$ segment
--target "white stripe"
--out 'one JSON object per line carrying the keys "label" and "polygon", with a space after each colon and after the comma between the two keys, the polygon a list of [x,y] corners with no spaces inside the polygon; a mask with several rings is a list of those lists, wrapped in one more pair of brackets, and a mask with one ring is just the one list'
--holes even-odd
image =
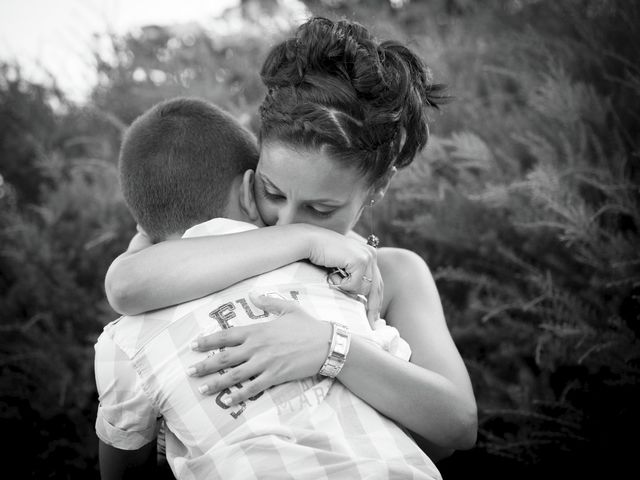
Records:
{"label": "white stripe", "polygon": [[[332,450],[343,452],[347,453],[355,461],[358,457],[350,444],[348,443],[346,434],[342,426],[338,420],[339,415],[334,406],[326,400],[322,405],[315,410],[314,414],[309,417],[311,423],[316,430],[327,431],[332,432],[328,436],[332,446]],[[341,384],[337,380],[330,391],[331,396],[339,395],[339,393],[333,390],[341,388]],[[365,478],[365,472],[357,462],[355,467],[359,473],[360,477]],[[341,444],[338,447],[337,443]]]}

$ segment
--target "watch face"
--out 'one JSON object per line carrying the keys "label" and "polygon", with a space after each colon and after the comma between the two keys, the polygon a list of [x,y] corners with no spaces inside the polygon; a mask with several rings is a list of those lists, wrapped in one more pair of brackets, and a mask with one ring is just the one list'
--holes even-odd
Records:
{"label": "watch face", "polygon": [[347,351],[347,341],[348,337],[347,336],[340,333],[337,335],[337,339],[334,351],[333,353],[338,356],[343,357],[346,355]]}

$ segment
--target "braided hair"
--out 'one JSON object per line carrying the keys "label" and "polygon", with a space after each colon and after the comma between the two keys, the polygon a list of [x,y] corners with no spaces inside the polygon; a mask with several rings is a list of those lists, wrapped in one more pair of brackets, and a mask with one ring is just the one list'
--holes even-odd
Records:
{"label": "braided hair", "polygon": [[428,119],[426,111],[428,107],[437,109],[444,97],[440,94],[444,86],[432,83],[429,70],[413,51],[396,41],[377,42],[365,27],[355,22],[345,20],[335,21],[315,16],[300,26],[294,36],[275,46],[266,58],[260,73],[268,92],[260,108],[261,121],[260,142],[279,141],[307,148],[323,148],[331,157],[356,167],[372,184],[383,177],[392,167],[402,168],[410,164],[417,153],[426,145],[428,137]]}

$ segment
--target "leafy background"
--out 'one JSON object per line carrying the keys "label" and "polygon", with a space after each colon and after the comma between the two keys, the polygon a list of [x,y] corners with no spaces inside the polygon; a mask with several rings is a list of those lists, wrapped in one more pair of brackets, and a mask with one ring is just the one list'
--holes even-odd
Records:
{"label": "leafy background", "polygon": [[[376,214],[377,229],[383,243],[414,249],[429,263],[437,282],[450,328],[470,372],[479,406],[480,431],[477,446],[439,463],[444,478],[627,478],[623,468],[633,466],[640,416],[640,244],[639,240],[640,70],[640,5],[636,2],[605,0],[503,0],[361,1],[318,0],[305,2],[312,12],[334,17],[347,16],[369,25],[378,36],[409,41],[431,66],[436,80],[447,83],[453,100],[433,117],[431,143],[411,167],[401,173]],[[0,444],[5,472],[14,471],[12,478],[99,478],[94,424],[97,399],[93,374],[93,345],[103,326],[116,316],[104,299],[103,278],[110,261],[125,248],[135,226],[123,203],[115,170],[121,133],[136,116],[159,100],[181,95],[199,96],[220,104],[255,131],[259,125],[256,112],[264,91],[256,72],[269,47],[288,32],[267,21],[281,8],[275,0],[267,2],[244,1],[237,12],[245,23],[241,33],[219,36],[201,27],[152,26],[110,39],[111,56],[94,55],[99,78],[88,101],[79,104],[68,100],[54,82],[39,85],[22,78],[18,65],[0,63]]]}

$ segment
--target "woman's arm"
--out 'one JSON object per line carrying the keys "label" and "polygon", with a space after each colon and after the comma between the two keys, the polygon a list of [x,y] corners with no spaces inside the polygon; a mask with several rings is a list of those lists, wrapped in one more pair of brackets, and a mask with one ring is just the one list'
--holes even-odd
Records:
{"label": "woman's arm", "polygon": [[140,249],[130,249],[115,259],[109,268],[105,280],[105,287],[108,300],[113,309],[122,314],[132,315],[192,300],[216,292],[247,278],[287,265],[296,261],[308,259],[316,265],[327,267],[340,267],[352,275],[339,286],[351,292],[369,294],[369,303],[372,309],[377,305],[376,316],[381,302],[381,292],[374,291],[375,283],[371,287],[361,280],[363,275],[369,278],[379,277],[375,260],[375,252],[363,243],[323,228],[304,224],[293,224],[281,226],[266,227],[235,234],[169,240]]}
{"label": "woman's arm", "polygon": [[427,265],[419,256],[407,250],[397,249],[379,249],[378,260],[385,286],[384,317],[389,324],[397,328],[412,350],[411,364],[389,355],[382,355],[367,343],[355,338],[344,366],[338,377],[343,384],[378,410],[438,446],[457,450],[470,448],[475,444],[477,432],[477,408],[468,372],[448,330],[437,289]]}
{"label": "woman's arm", "polygon": [[[469,449],[475,444],[477,429],[476,403],[467,371],[448,331],[435,284],[427,266],[418,256],[405,250],[381,249],[378,261],[385,276],[386,320],[397,328],[413,350],[411,363],[391,355],[359,336],[352,335],[351,346],[345,363],[337,378],[349,389],[379,411],[425,439],[442,452],[447,449]],[[203,376],[226,369],[225,374],[207,378],[205,394],[214,394],[237,383],[243,383],[243,387],[230,395],[231,404],[237,404],[273,385],[314,375],[318,372],[327,354],[329,333],[327,323],[314,318],[294,302],[260,297],[253,300],[257,307],[277,314],[277,318],[267,323],[238,327],[198,338],[196,348],[201,351],[226,347],[224,354],[215,355],[193,366],[192,375]]]}

